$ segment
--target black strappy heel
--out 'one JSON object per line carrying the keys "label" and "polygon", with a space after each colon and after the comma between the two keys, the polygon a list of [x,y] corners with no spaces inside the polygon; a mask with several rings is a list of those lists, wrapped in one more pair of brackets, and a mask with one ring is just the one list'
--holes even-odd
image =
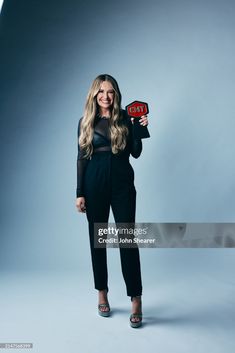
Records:
{"label": "black strappy heel", "polygon": [[[141,326],[142,324],[142,320],[143,316],[142,313],[136,314],[138,313],[132,313],[130,316],[130,326],[133,328],[137,328]],[[132,321],[133,318],[139,318],[139,320],[137,321]],[[137,298],[141,298],[141,296],[136,296]],[[133,301],[133,298],[135,297],[131,297],[131,301]]]}

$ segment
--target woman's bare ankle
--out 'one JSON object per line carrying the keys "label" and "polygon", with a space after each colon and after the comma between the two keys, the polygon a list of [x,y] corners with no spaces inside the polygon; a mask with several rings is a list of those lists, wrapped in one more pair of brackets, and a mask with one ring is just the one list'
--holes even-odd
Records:
{"label": "woman's bare ankle", "polygon": [[107,294],[107,290],[105,289],[103,290],[99,290],[98,292],[99,304],[107,304],[108,306],[103,306],[99,309],[102,311],[109,311],[109,303],[108,301]]}
{"label": "woman's bare ankle", "polygon": [[99,290],[98,296],[99,298],[99,304],[107,303],[108,301],[107,294],[107,290],[105,289],[103,290]]}
{"label": "woman's bare ankle", "polygon": [[142,312],[142,305],[141,296],[137,296],[135,297],[131,297],[132,307],[132,313],[135,314],[141,314]]}
{"label": "woman's bare ankle", "polygon": [[132,302],[141,302],[142,300],[141,301],[142,297],[140,296],[132,296],[131,299]]}

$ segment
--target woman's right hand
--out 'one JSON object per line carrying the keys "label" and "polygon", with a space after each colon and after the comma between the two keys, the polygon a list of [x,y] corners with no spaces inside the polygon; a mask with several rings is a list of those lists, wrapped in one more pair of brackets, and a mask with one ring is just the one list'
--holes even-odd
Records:
{"label": "woman's right hand", "polygon": [[83,197],[78,197],[76,200],[76,206],[78,211],[84,213],[86,212],[85,202],[85,198]]}

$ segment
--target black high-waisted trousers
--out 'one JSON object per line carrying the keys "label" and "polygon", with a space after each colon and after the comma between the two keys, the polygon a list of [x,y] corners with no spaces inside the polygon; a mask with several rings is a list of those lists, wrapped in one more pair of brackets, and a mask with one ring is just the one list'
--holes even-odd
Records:
{"label": "black high-waisted trousers", "polygon": [[[94,246],[94,222],[100,222],[104,223],[108,222],[110,209],[111,206],[115,222],[135,222],[136,198],[136,190],[134,184],[134,172],[128,158],[119,157],[115,155],[110,151],[100,151],[93,154],[87,165],[84,177],[84,189],[86,208],[86,212],[89,228],[90,246],[95,289],[99,290],[108,289],[108,282],[107,259],[106,248],[98,248]],[[142,287],[139,251],[138,246],[132,248],[120,247],[120,253],[122,273],[126,286],[127,296],[135,296],[142,295]]]}

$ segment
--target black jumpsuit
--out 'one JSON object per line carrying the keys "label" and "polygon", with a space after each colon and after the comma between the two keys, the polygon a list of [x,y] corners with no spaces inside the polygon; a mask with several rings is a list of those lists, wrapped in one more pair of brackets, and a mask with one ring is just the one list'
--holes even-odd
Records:
{"label": "black jumpsuit", "polygon": [[[129,133],[125,149],[117,154],[112,154],[109,126],[109,119],[96,115],[94,123],[94,134],[92,142],[94,150],[90,159],[85,159],[78,143],[77,170],[77,182],[76,197],[85,197],[86,214],[89,227],[90,246],[95,289],[99,290],[108,289],[108,278],[106,248],[100,248],[94,247],[94,222],[108,222],[110,207],[111,206],[115,222],[135,222],[136,198],[136,190],[134,184],[134,171],[129,161],[130,154],[135,158],[139,157],[142,151],[142,141],[133,138],[133,126],[131,120],[122,109],[122,116],[123,122],[128,127]],[[131,248],[120,247],[121,266],[128,296],[138,296],[142,294],[142,287],[141,272],[138,246]],[[78,139],[80,134],[80,130],[81,118],[78,125]]]}

